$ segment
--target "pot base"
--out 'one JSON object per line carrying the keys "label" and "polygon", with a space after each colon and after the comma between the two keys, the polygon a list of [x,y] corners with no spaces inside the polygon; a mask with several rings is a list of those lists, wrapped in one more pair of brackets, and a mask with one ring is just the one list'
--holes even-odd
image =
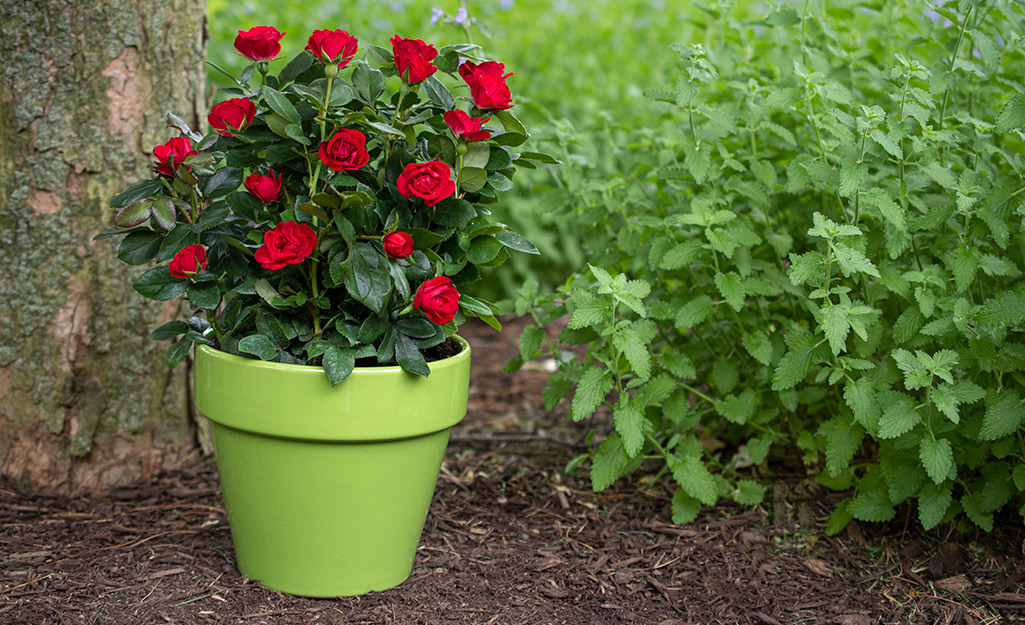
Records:
{"label": "pot base", "polygon": [[239,572],[269,588],[295,595],[314,597],[351,596],[395,587],[409,577],[451,429],[413,438],[380,442],[343,443],[272,438],[211,423],[218,464]]}

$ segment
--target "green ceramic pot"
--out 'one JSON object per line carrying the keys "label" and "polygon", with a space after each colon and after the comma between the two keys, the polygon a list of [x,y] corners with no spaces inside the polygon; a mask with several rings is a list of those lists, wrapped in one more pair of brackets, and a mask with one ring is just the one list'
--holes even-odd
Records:
{"label": "green ceramic pot", "polygon": [[229,355],[205,346],[197,346],[194,372],[195,406],[211,423],[219,473],[238,566],[241,573],[265,586],[290,594],[315,597],[354,595],[393,588],[409,577],[451,428],[465,416],[469,382],[470,347],[459,337],[461,353],[431,364],[429,378],[413,376],[396,367],[358,368],[338,386],[332,388],[321,368],[270,363]]}

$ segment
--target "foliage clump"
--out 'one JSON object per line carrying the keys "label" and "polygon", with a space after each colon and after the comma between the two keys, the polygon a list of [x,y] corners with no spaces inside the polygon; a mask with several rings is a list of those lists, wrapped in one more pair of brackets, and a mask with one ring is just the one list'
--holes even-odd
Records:
{"label": "foliage clump", "polygon": [[[593,255],[589,270],[572,276],[554,300],[525,287],[516,306],[544,323],[569,313],[564,343],[588,345],[584,357],[549,345],[560,366],[544,391],[547,408],[572,393],[571,418],[611,419],[612,432],[589,454],[593,487],[599,491],[650,461],[674,481],[673,518],[684,523],[724,496],[749,505],[761,501],[770,461],[801,464],[831,487],[853,490],[832,515],[829,532],[838,532],[852,519],[889,521],[902,503],[913,504],[923,528],[963,518],[990,530],[995,512],[1009,506],[1025,510],[1025,238],[1025,162],[1023,158],[1025,7],[1015,2],[947,1],[923,13],[919,3],[806,1],[775,7],[756,22],[733,20],[724,2],[708,10],[707,41],[673,46],[683,70],[673,81],[644,95],[668,105],[660,126],[622,136],[613,164],[569,158],[608,175],[559,193]],[[543,332],[536,325],[523,332],[521,361],[541,355]],[[581,173],[567,165],[562,176]]]}

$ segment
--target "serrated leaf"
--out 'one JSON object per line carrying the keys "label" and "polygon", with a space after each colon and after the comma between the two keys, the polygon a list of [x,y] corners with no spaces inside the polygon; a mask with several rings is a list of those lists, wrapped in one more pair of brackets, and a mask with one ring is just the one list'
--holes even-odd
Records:
{"label": "serrated leaf", "polygon": [[745,505],[756,505],[760,503],[764,500],[766,487],[751,479],[741,479],[736,483],[736,487],[733,494],[733,499],[738,503]]}
{"label": "serrated leaf", "polygon": [[620,331],[613,335],[613,345],[626,359],[634,373],[642,379],[649,379],[651,372],[651,359],[646,342],[642,340],[633,327],[629,327],[624,330]]}
{"label": "serrated leaf", "polygon": [[917,409],[915,399],[903,393],[892,391],[877,394],[877,399],[884,408],[878,426],[877,437],[883,439],[896,438],[911,430],[920,422],[921,416]]}
{"label": "serrated leaf", "polygon": [[672,499],[672,517],[673,523],[679,525],[691,523],[695,520],[700,512],[702,505],[700,501],[689,495],[683,488],[677,488]]}
{"label": "serrated leaf", "polygon": [[701,323],[715,312],[716,306],[712,298],[705,295],[701,295],[691,300],[680,309],[674,321],[675,328],[686,329],[691,328]]}
{"label": "serrated leaf", "polygon": [[1001,107],[996,117],[994,124],[994,133],[1004,133],[1010,130],[1019,128],[1025,125],[1025,94],[1019,93],[1014,95],[1006,102]]}
{"label": "serrated leaf", "polygon": [[770,93],[765,102],[766,106],[771,109],[789,109],[804,99],[804,93],[802,89],[796,88],[784,88]]}
{"label": "serrated leaf", "polygon": [[569,329],[579,329],[594,326],[599,327],[603,327],[607,325],[611,319],[611,307],[608,301],[605,297],[599,297],[590,300],[578,306],[572,313],[568,326]]}
{"label": "serrated leaf", "polygon": [[874,264],[860,251],[842,244],[834,243],[832,246],[835,257],[845,277],[849,277],[857,273],[865,273],[879,279],[880,275]]}
{"label": "serrated leaf", "polygon": [[851,409],[855,419],[869,432],[873,432],[877,427],[881,411],[876,400],[875,391],[869,377],[863,376],[854,381],[848,380],[844,389],[844,400]]}
{"label": "serrated leaf", "polygon": [[985,413],[979,435],[982,440],[991,441],[1007,436],[1017,431],[1025,420],[1025,404],[1020,399],[1016,391],[1005,388],[993,403],[989,405]]}
{"label": "serrated leaf", "polygon": [[645,421],[643,409],[637,402],[628,401],[624,404],[617,405],[613,413],[613,423],[622,440],[623,448],[629,458],[633,458],[641,452],[644,443]]}
{"label": "serrated leaf", "polygon": [[826,536],[834,536],[844,529],[849,524],[853,517],[850,511],[851,498],[846,498],[836,505],[830,517],[826,530]]}
{"label": "serrated leaf", "polygon": [[743,307],[745,296],[742,278],[736,273],[732,271],[726,274],[720,273],[715,273],[714,280],[716,285],[720,293],[726,301],[734,310],[739,312]]}
{"label": "serrated leaf", "polygon": [[604,368],[596,366],[588,367],[580,381],[574,394],[571,408],[574,421],[578,421],[593,414],[602,403],[613,385],[613,381]]}
{"label": "serrated leaf", "polygon": [[848,159],[843,162],[839,176],[839,184],[838,193],[844,197],[849,197],[855,194],[860,188],[866,179],[868,172],[868,167],[866,163],[854,161],[853,159]]}
{"label": "serrated leaf", "polygon": [[929,530],[936,526],[943,518],[952,500],[952,487],[950,483],[939,485],[928,483],[923,486],[918,498],[918,516],[923,529]]}
{"label": "serrated leaf", "polygon": [[903,158],[903,152],[899,144],[892,138],[877,128],[871,131],[869,136],[887,152],[892,156],[899,159]]}
{"label": "serrated leaf", "polygon": [[524,361],[530,360],[538,354],[545,336],[544,328],[532,324],[524,327],[520,337],[520,355]]}
{"label": "serrated leaf", "polygon": [[771,342],[764,332],[758,331],[752,333],[744,333],[742,337],[742,343],[749,354],[762,364],[768,366],[771,362],[772,355],[773,351]]}
{"label": "serrated leaf", "polygon": [[698,455],[689,455],[682,458],[672,458],[671,468],[674,479],[681,488],[704,505],[714,505],[718,497],[718,491],[714,478]]}
{"label": "serrated leaf", "polygon": [[619,434],[613,433],[604,440],[595,451],[592,462],[591,473],[592,488],[595,492],[599,492],[607,488],[619,478],[637,466],[626,454]]}
{"label": "serrated leaf", "polygon": [[812,339],[806,338],[793,346],[786,352],[777,365],[773,375],[772,390],[777,391],[791,388],[804,379],[810,370],[812,359],[812,355],[815,349]]}
{"label": "serrated leaf", "polygon": [[826,438],[826,463],[827,469],[832,477],[838,476],[849,467],[850,463],[861,444],[865,433],[864,429],[859,423],[843,418],[837,417],[823,424],[820,431]]}
{"label": "serrated leaf", "polygon": [[822,307],[820,311],[820,317],[821,327],[828,341],[834,356],[846,350],[846,339],[851,328],[847,307],[830,304]]}
{"label": "serrated leaf", "polygon": [[934,440],[928,437],[923,437],[920,442],[919,449],[919,457],[927,473],[935,484],[941,484],[944,480],[955,477],[950,473],[955,466],[952,447],[950,441],[945,438]]}
{"label": "serrated leaf", "polygon": [[886,492],[881,490],[874,490],[857,495],[851,502],[849,510],[853,517],[859,520],[871,522],[881,522],[891,520],[895,515],[895,510],[889,500]]}
{"label": "serrated leaf", "polygon": [[972,494],[965,493],[960,500],[961,506],[967,517],[983,530],[988,532],[993,530],[993,515],[990,513],[984,513],[981,509],[975,496]]}
{"label": "serrated leaf", "polygon": [[572,382],[565,377],[561,372],[555,372],[549,379],[542,391],[542,401],[546,411],[550,411],[554,409],[560,400],[567,396],[572,388]]}
{"label": "serrated leaf", "polygon": [[901,231],[906,230],[907,227],[905,215],[905,211],[894,201],[886,191],[881,188],[876,187],[863,194],[862,198],[866,203],[879,209],[880,213],[885,220]]}

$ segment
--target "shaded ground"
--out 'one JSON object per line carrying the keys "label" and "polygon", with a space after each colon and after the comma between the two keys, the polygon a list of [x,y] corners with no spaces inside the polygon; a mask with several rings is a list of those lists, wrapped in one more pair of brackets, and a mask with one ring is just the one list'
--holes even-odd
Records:
{"label": "shaded ground", "polygon": [[411,578],[397,589],[362,597],[321,600],[297,598],[261,588],[235,572],[230,536],[212,462],[199,458],[155,482],[93,498],[64,499],[29,493],[10,480],[0,480],[0,622],[6,625],[199,623],[336,624],[472,624],[476,625],[646,623],[657,625],[751,624],[1000,623],[1025,621],[1021,528],[1012,522],[973,542],[955,532],[918,539],[903,533],[902,523],[886,528],[856,526],[840,539],[823,536],[829,494],[816,485],[790,479],[777,482],[770,501],[753,511],[723,503],[686,528],[669,524],[669,499],[657,485],[638,497],[630,483],[597,496],[591,492],[584,470],[566,477],[561,468],[584,448],[582,427],[569,424],[562,414],[545,414],[538,398],[547,374],[533,369],[509,377],[500,370],[516,348],[517,328],[499,335],[483,326],[468,326],[464,332],[475,349],[470,414],[454,433]]}

